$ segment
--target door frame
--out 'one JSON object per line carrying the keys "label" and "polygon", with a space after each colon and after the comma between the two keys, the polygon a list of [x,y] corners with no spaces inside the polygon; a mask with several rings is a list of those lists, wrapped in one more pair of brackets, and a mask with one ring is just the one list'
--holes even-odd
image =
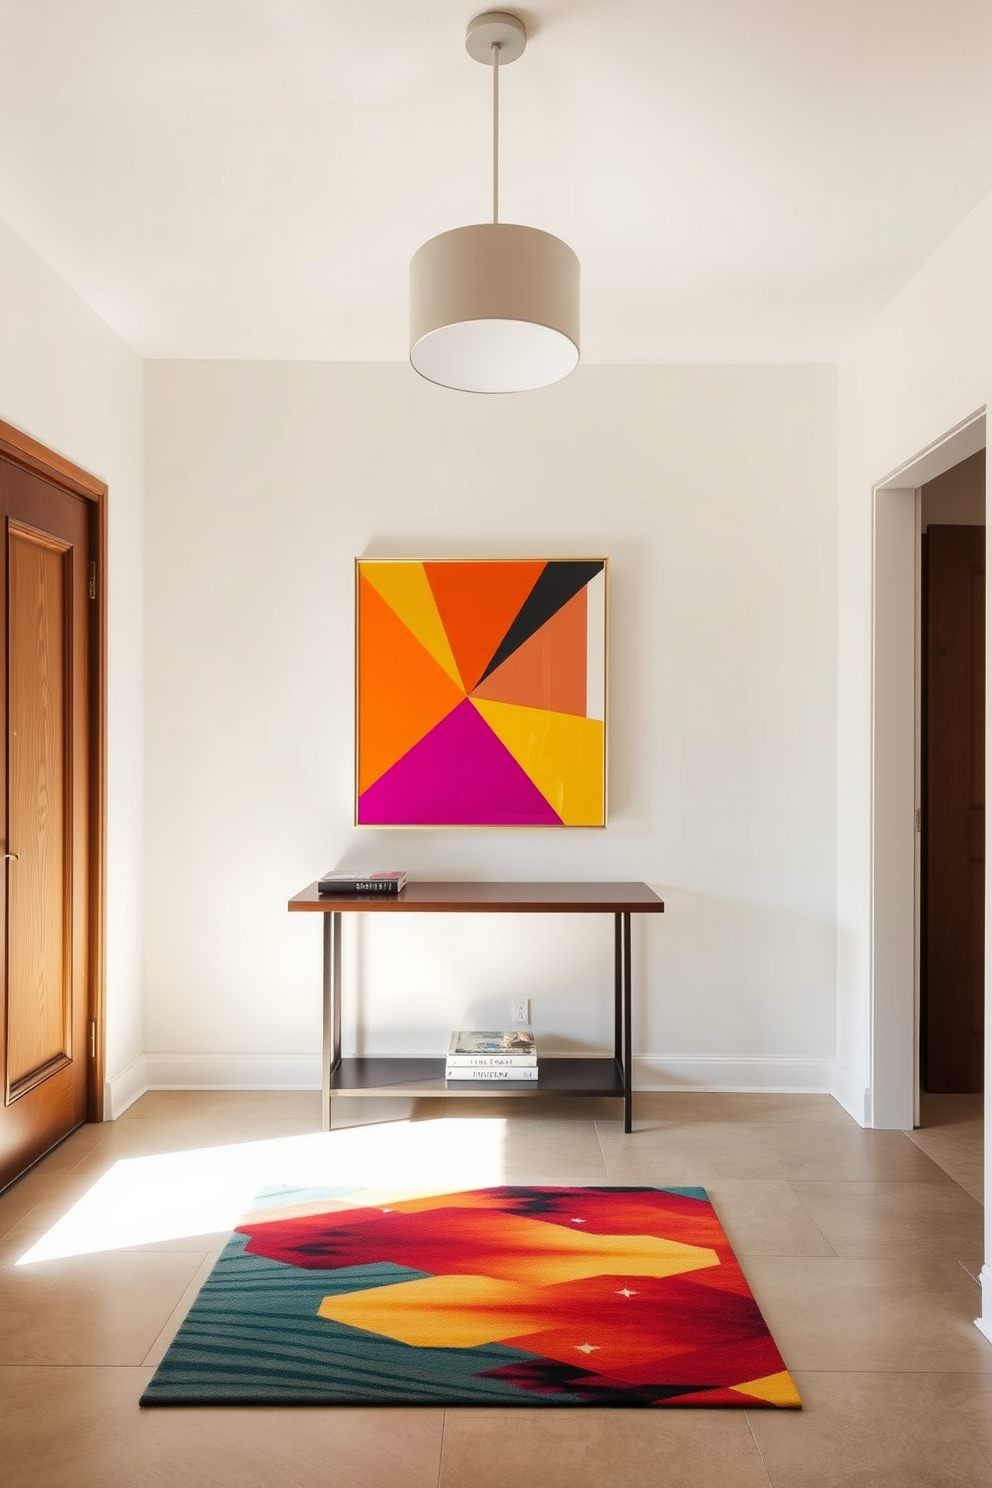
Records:
{"label": "door frame", "polygon": [[88,980],[88,1021],[96,1027],[91,1054],[87,1062],[87,1119],[92,1122],[102,1121],[106,1058],[106,974],[106,697],[107,625],[107,485],[13,426],[0,419],[0,457],[89,502],[90,533],[96,566],[95,616],[90,635],[89,711],[90,715],[90,811],[88,927],[91,965]]}
{"label": "door frame", "polygon": [[[920,487],[986,446],[986,409],[984,405],[872,487],[872,526],[871,957],[870,1074],[867,1125],[905,1130],[919,1123],[919,958],[920,854],[915,815],[921,804],[920,755]],[[987,492],[991,471],[986,463]]]}

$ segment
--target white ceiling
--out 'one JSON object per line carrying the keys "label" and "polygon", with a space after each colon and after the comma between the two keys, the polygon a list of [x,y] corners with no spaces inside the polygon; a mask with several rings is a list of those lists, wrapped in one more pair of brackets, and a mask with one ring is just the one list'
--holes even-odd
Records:
{"label": "white ceiling", "polygon": [[[135,348],[148,357],[392,360],[406,357],[408,259],[425,238],[489,214],[490,74],[464,52],[464,25],[485,3],[438,0],[0,0],[0,214]],[[992,2],[983,0],[546,0],[517,10],[531,33],[526,55],[502,74],[502,216],[559,234],[577,251],[583,266],[583,359],[595,362],[837,359],[992,184]]]}

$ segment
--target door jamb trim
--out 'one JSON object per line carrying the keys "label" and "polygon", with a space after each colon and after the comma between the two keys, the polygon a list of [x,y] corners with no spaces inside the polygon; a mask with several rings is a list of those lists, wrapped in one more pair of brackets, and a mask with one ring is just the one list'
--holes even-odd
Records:
{"label": "door jamb trim", "polygon": [[870,896],[870,1081],[866,1125],[905,1130],[914,1122],[918,1090],[918,1036],[915,977],[918,952],[918,846],[914,820],[918,799],[916,617],[918,566],[912,549],[918,522],[916,491],[929,480],[986,446],[987,404],[983,404],[872,486],[872,528]]}

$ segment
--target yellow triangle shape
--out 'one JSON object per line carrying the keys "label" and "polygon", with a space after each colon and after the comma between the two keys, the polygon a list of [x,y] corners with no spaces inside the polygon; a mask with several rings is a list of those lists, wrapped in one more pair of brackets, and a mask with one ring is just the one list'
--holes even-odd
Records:
{"label": "yellow triangle shape", "polygon": [[802,1402],[794,1383],[786,1370],[775,1374],[731,1387],[735,1391],[780,1407],[801,1407]]}
{"label": "yellow triangle shape", "polygon": [[463,686],[423,564],[415,561],[392,561],[359,561],[359,570],[432,657],[459,687]]}
{"label": "yellow triangle shape", "polygon": [[472,698],[475,707],[567,826],[605,826],[605,779],[604,772],[605,726],[604,721],[516,705]]}

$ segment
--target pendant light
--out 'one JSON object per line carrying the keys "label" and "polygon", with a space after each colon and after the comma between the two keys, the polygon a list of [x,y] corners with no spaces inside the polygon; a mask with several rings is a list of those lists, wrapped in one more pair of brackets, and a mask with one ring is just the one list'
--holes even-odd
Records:
{"label": "pendant light", "polygon": [[493,68],[493,222],[453,229],[427,241],[411,260],[411,364],[420,375],[442,386],[471,392],[496,393],[529,390],[558,381],[572,371],[579,361],[579,259],[561,239],[534,228],[499,222],[499,70],[523,55],[527,33],[520,18],[505,12],[487,12],[469,23],[465,43],[470,56]]}

